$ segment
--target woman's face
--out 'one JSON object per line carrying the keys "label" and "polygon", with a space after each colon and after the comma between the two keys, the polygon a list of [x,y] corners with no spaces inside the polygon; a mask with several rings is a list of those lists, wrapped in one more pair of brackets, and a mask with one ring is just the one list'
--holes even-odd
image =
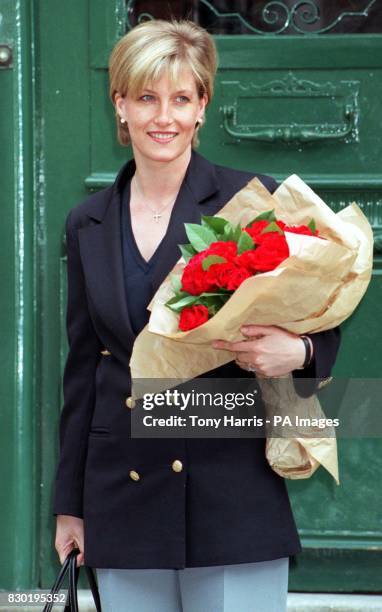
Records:
{"label": "woman's face", "polygon": [[134,97],[127,93],[125,98],[116,93],[115,100],[116,106],[120,116],[127,121],[131,141],[135,158],[137,155],[154,161],[172,161],[181,155],[190,147],[195,128],[195,123],[204,116],[204,110],[208,100],[206,95],[199,99],[195,80],[192,73],[189,69],[184,69],[175,87],[172,87],[167,75],[163,76]]}

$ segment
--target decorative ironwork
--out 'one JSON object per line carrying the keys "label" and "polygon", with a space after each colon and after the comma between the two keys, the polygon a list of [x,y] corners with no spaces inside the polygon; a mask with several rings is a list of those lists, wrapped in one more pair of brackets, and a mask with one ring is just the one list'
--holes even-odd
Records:
{"label": "decorative ironwork", "polygon": [[[230,101],[219,109],[223,116],[223,128],[228,135],[238,141],[245,140],[250,140],[274,143],[287,143],[298,144],[306,142],[338,140],[357,141],[358,137],[358,121],[359,117],[358,98],[359,81],[344,81],[335,84],[330,82],[321,84],[306,80],[299,80],[290,72],[285,79],[275,80],[261,86],[251,83],[246,85],[236,81],[225,81],[221,82],[222,98]],[[342,123],[335,123],[327,121],[313,124],[295,123],[288,118],[284,124],[259,124],[239,123],[240,99],[244,99],[242,103],[243,108],[260,106],[255,101],[260,98],[271,100],[286,98],[294,101],[303,98],[306,105],[313,99],[316,106],[320,99],[330,100],[334,107],[341,106]]]}
{"label": "decorative ironwork", "polygon": [[[313,35],[329,33],[334,29],[346,18],[368,18],[371,9],[377,0],[365,0],[366,5],[363,9],[355,10],[340,10],[340,14],[333,18],[323,27],[318,27],[322,19],[318,0],[297,0],[289,6],[285,1],[277,0],[269,0],[259,11],[257,18],[261,27],[257,27],[239,12],[226,11],[217,9],[210,0],[200,0],[196,3],[192,3],[193,6],[198,5],[198,9],[185,10],[184,18],[192,19],[208,29],[213,29],[199,19],[202,8],[209,13],[209,20],[213,19],[233,23],[234,20],[240,28],[240,33],[250,33],[260,35],[277,35],[285,33],[292,34]],[[155,11],[155,15],[146,11],[135,14],[136,5],[139,4],[139,0],[128,0],[126,4],[126,26],[129,30],[135,25],[143,21],[158,18],[168,18],[169,14],[161,14],[160,10]],[[252,7],[251,11],[255,11],[255,7]]]}
{"label": "decorative ironwork", "polygon": [[[266,24],[272,25],[283,19],[284,12],[284,23],[280,29],[271,33],[278,34],[289,28],[300,34],[322,34],[334,29],[345,17],[367,17],[371,8],[375,4],[376,0],[370,0],[366,8],[360,11],[343,11],[330,23],[325,27],[314,30],[307,30],[301,27],[305,25],[313,26],[320,22],[320,7],[312,0],[300,0],[291,7],[287,7],[284,2],[275,0],[267,3],[262,12],[262,16]],[[280,11],[279,15],[277,11]]]}

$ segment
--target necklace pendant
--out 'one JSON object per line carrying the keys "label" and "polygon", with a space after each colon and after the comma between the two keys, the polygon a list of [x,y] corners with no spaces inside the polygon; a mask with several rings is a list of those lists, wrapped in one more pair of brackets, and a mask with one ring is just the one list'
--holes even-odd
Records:
{"label": "necklace pendant", "polygon": [[155,213],[153,216],[153,218],[157,223],[159,220],[162,216],[162,214],[160,213]]}

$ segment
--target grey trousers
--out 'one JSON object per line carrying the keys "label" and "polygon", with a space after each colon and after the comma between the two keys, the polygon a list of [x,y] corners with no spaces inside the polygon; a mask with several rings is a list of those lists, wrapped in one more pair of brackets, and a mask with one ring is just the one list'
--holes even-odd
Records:
{"label": "grey trousers", "polygon": [[286,612],[287,604],[289,557],[284,557],[274,560],[240,564],[179,569],[96,569],[97,578],[103,612]]}

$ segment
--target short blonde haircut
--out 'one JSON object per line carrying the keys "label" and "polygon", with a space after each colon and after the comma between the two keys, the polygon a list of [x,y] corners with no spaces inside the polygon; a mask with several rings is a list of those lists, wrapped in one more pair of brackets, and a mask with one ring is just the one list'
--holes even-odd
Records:
{"label": "short blonde haircut", "polygon": [[[180,71],[185,68],[190,68],[194,76],[198,94],[200,98],[206,93],[208,97],[208,103],[212,100],[214,81],[217,68],[217,54],[215,44],[211,35],[203,28],[188,20],[168,21],[158,19],[143,22],[135,27],[119,40],[112,51],[109,61],[110,97],[115,107],[115,96],[117,92],[124,97],[128,90],[130,95],[138,95],[149,83],[153,83],[164,74],[168,75],[173,86],[177,81]],[[126,146],[130,143],[130,138],[127,123],[122,124],[116,109],[117,136],[119,143]],[[198,129],[196,127],[192,141],[192,146],[197,147],[199,143],[198,138]]]}

